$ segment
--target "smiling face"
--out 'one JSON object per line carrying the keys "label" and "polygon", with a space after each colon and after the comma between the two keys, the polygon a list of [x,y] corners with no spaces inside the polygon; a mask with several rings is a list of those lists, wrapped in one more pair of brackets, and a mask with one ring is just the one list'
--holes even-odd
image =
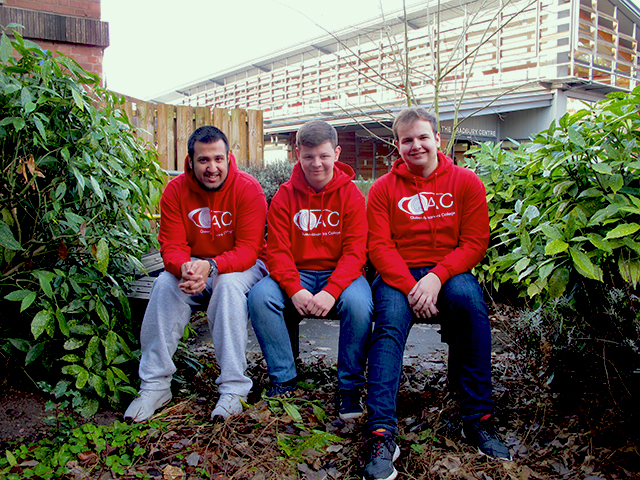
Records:
{"label": "smiling face", "polygon": [[193,157],[190,161],[191,168],[193,169],[195,177],[202,188],[206,190],[217,190],[222,186],[228,175],[228,171],[229,163],[226,152],[226,146],[223,140],[219,140],[211,143],[205,143],[196,141],[194,144],[194,152]]}
{"label": "smiling face", "polygon": [[310,186],[317,192],[321,191],[333,178],[333,168],[336,161],[338,160],[341,150],[340,146],[333,147],[331,141],[327,141],[314,147],[302,145],[296,149],[297,156],[306,179]]}
{"label": "smiling face", "polygon": [[440,145],[440,133],[434,133],[431,122],[417,118],[414,122],[398,124],[396,145],[401,156],[407,165],[408,170],[412,173],[427,178],[437,167],[438,163],[437,152]]}

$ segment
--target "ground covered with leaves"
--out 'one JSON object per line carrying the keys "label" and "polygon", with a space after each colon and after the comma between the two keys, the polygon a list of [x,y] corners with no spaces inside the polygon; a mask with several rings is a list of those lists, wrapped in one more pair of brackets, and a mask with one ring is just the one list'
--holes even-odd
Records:
{"label": "ground covered with leaves", "polygon": [[[1,435],[4,456],[0,457],[0,477],[97,479],[122,478],[185,479],[339,479],[361,478],[363,433],[361,423],[339,421],[335,407],[336,385],[335,366],[319,358],[300,363],[300,387],[292,399],[263,399],[261,394],[268,380],[262,358],[250,358],[250,374],[255,386],[243,414],[215,424],[208,419],[218,394],[214,382],[218,371],[211,347],[204,345],[180,351],[180,377],[174,400],[145,425],[128,425],[117,420],[108,427],[94,423],[75,425],[69,412],[50,412],[54,429],[39,427],[38,443],[26,445],[26,438],[33,440],[34,425],[23,432],[23,442],[10,441],[6,435]],[[442,351],[413,361],[405,367],[399,401],[400,435],[398,440],[402,453],[395,465],[403,479],[581,479],[588,480],[638,478],[640,474],[640,457],[637,415],[626,411],[608,385],[590,385],[582,379],[577,383],[564,376],[560,386],[532,365],[531,360],[511,347],[509,322],[512,312],[505,308],[493,315],[495,345],[493,363],[497,427],[512,452],[513,462],[496,461],[481,456],[460,437],[460,419],[446,381],[446,357]],[[7,395],[1,405],[6,416]],[[15,415],[19,416],[20,406],[13,405]]]}

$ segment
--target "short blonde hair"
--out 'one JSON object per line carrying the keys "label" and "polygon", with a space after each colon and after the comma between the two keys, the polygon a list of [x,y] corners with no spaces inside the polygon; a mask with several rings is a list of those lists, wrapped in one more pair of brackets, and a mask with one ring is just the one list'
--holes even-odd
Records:
{"label": "short blonde hair", "polygon": [[401,124],[412,124],[418,120],[424,120],[429,122],[432,127],[434,135],[438,132],[437,118],[423,107],[409,107],[404,109],[398,114],[394,120],[392,127],[394,138],[397,142],[399,140],[398,135],[398,129]]}

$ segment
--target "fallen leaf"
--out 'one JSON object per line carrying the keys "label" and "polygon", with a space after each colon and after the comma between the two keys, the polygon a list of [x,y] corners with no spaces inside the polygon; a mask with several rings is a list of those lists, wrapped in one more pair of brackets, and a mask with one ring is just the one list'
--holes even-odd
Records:
{"label": "fallen leaf", "polygon": [[186,459],[187,465],[192,466],[197,466],[200,460],[200,455],[196,452],[192,452],[192,453],[188,455]]}
{"label": "fallen leaf", "polygon": [[184,472],[178,467],[171,465],[167,465],[163,470],[163,478],[166,480],[180,480],[184,478]]}

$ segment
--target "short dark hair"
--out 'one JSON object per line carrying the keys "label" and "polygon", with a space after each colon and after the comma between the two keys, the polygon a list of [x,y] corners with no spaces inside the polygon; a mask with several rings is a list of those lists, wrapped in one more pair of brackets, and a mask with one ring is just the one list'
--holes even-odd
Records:
{"label": "short dark hair", "polygon": [[393,123],[392,128],[395,140],[398,141],[398,129],[401,124],[413,123],[418,120],[423,120],[427,121],[431,124],[434,134],[438,133],[438,125],[436,117],[432,113],[428,112],[425,108],[416,106],[418,107],[409,107],[402,110],[396,117]]}
{"label": "short dark hair", "polygon": [[315,147],[324,143],[330,141],[334,150],[338,144],[338,137],[336,129],[325,121],[317,120],[313,120],[304,124],[299,130],[296,137],[296,145],[298,149],[300,146]]}
{"label": "short dark hair", "polygon": [[229,143],[225,134],[219,129],[213,126],[202,126],[194,131],[189,138],[187,146],[189,158],[193,159],[195,142],[208,143],[214,143],[222,139],[226,148],[226,154],[229,155]]}

